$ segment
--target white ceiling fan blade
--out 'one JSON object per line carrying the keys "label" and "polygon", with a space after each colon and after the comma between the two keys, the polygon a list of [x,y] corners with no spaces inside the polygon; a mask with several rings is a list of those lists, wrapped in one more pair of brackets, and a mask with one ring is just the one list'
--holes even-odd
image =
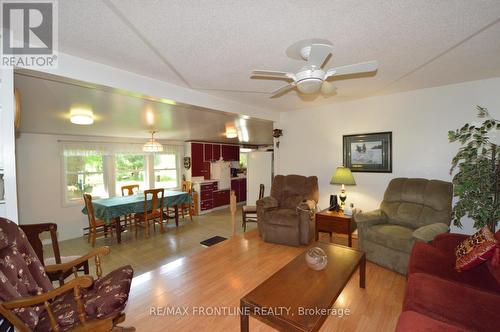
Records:
{"label": "white ceiling fan blade", "polygon": [[296,84],[293,82],[278,89],[272,92],[271,93],[271,98],[279,97],[280,96],[285,93],[294,88]]}
{"label": "white ceiling fan blade", "polygon": [[308,59],[308,65],[313,65],[319,68],[321,68],[323,65],[326,59],[332,51],[332,46],[327,44],[312,44],[311,47],[310,53]]}
{"label": "white ceiling fan blade", "polygon": [[366,72],[372,72],[378,69],[378,61],[369,61],[367,62],[337,67],[329,69],[326,73],[325,78],[326,79],[329,77],[361,73]]}
{"label": "white ceiling fan blade", "polygon": [[295,80],[295,75],[292,73],[282,72],[278,71],[264,70],[253,70],[251,74],[252,78],[254,76],[258,76],[274,78],[281,79],[290,79]]}
{"label": "white ceiling fan blade", "polygon": [[337,88],[331,83],[327,81],[324,81],[322,84],[321,89],[322,90],[320,90],[323,95],[327,96],[331,95],[336,92]]}

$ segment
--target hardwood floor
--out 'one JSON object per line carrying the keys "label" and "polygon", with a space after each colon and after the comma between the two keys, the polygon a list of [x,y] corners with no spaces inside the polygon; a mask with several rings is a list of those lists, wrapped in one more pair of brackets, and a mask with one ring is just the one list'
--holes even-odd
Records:
{"label": "hardwood floor", "polygon": [[[239,317],[236,312],[240,298],[290,261],[305,249],[265,243],[259,239],[254,222],[248,225],[246,233],[241,234],[241,223],[237,229],[237,235],[212,247],[204,248],[198,242],[215,235],[230,237],[231,227],[229,211],[225,210],[195,218],[194,222],[186,221],[181,223],[178,229],[170,224],[165,234],[156,233],[147,240],[140,236],[136,241],[132,233],[124,235],[122,244],[118,245],[110,239],[98,241],[96,245],[110,245],[112,253],[103,260],[104,272],[125,264],[131,264],[136,271],[126,311],[127,319],[123,325],[134,326],[140,331],[239,331]],[[366,290],[358,287],[358,271],[354,274],[335,304],[335,308],[349,309],[350,314],[342,317],[329,316],[320,331],[393,331],[400,313],[406,284],[406,277],[367,262],[366,271]],[[78,239],[61,242],[61,251],[63,255],[81,254],[91,248],[85,240]],[[275,331],[270,327],[251,317],[250,322],[250,331]],[[347,237],[335,236],[334,242],[346,245]],[[328,242],[328,234],[321,234],[320,240]],[[226,315],[212,315],[215,310],[224,311]],[[177,315],[169,314],[164,310],[177,310]],[[292,288],[290,292],[301,292]],[[183,315],[185,309],[189,314]],[[355,238],[354,246],[358,245]]]}

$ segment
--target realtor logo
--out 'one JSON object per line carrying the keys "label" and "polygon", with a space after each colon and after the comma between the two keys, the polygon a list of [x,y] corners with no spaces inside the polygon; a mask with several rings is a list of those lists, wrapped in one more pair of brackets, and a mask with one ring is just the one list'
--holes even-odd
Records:
{"label": "realtor logo", "polygon": [[2,32],[1,41],[2,51],[1,66],[8,66],[28,68],[54,68],[57,63],[57,4],[56,0],[21,1],[17,0],[2,0],[1,5]]}

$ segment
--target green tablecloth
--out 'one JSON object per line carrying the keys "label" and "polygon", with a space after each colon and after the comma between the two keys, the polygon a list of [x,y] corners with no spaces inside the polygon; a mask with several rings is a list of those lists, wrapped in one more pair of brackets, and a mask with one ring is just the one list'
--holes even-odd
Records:
{"label": "green tablecloth", "polygon": [[[144,212],[144,193],[128,196],[121,196],[92,200],[96,219],[102,219],[106,222],[110,222],[114,218],[133,213]],[[187,204],[191,202],[191,198],[186,192],[172,191],[165,190],[164,195],[164,207],[171,207],[182,204]],[[151,209],[151,195],[148,196],[148,209]],[[85,206],[82,210],[83,214],[87,214],[87,210]]]}

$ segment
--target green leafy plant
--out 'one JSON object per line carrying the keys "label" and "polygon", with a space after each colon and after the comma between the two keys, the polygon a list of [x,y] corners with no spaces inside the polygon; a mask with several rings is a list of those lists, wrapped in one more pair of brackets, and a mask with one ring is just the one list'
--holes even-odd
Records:
{"label": "green leafy plant", "polygon": [[456,172],[453,177],[454,195],[458,200],[452,211],[453,224],[462,228],[461,219],[466,215],[474,220],[474,228],[480,228],[487,225],[493,232],[500,218],[500,147],[490,141],[490,131],[500,130],[500,122],[490,116],[486,108],[477,106],[478,117],[486,119],[481,125],[466,124],[461,128],[447,133],[450,142],[457,141],[462,145],[457,154],[453,159],[450,173]]}

